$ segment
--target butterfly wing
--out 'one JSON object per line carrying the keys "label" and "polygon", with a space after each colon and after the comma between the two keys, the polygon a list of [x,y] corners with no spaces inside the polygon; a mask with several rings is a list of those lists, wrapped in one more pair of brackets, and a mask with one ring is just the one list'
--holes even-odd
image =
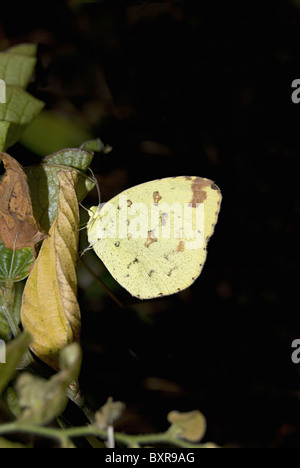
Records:
{"label": "butterfly wing", "polygon": [[199,277],[206,259],[206,248],[217,222],[222,198],[219,188],[210,180],[197,177],[177,177],[153,181],[131,188],[114,198],[100,209],[92,207],[92,214],[88,227],[89,241],[96,253],[116,280],[135,297],[142,299],[148,299],[171,295],[188,288]]}

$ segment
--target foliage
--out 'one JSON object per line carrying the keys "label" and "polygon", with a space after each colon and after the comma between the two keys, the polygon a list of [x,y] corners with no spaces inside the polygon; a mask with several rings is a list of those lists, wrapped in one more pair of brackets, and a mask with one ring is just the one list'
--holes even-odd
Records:
{"label": "foliage", "polygon": [[36,64],[37,47],[33,44],[25,44],[10,49],[6,52],[0,53],[0,78],[6,83],[6,103],[0,105],[0,151],[4,151],[18,141],[23,131],[38,115],[44,107],[44,103],[34,97],[25,91],[29,83]]}
{"label": "foliage", "polygon": [[[88,407],[80,389],[78,381],[82,362],[80,342],[81,316],[77,295],[77,281],[76,268],[78,257],[79,204],[94,187],[94,182],[86,173],[94,158],[94,151],[109,152],[112,148],[104,146],[100,140],[86,142],[80,149],[65,149],[48,156],[38,165],[24,169],[25,179],[28,183],[34,216],[48,236],[40,248],[25,248],[15,251],[8,249],[0,239],[0,337],[7,342],[6,364],[0,365],[0,410],[8,422],[0,426],[0,435],[27,434],[53,439],[63,448],[75,447],[74,438],[87,438],[88,443],[94,447],[115,446],[138,447],[157,444],[196,448],[215,447],[211,444],[200,445],[206,431],[206,420],[199,411],[183,414],[172,412],[168,417],[170,425],[166,433],[151,435],[128,435],[114,432],[115,423],[125,411],[124,404],[110,399],[96,414]],[[5,150],[19,139],[22,131],[42,109],[43,104],[25,92],[36,63],[36,47],[32,45],[21,45],[0,55],[0,78],[6,82],[8,101],[0,107],[0,150]],[[69,398],[85,413],[90,425],[82,427],[66,427],[61,418],[68,403]],[[26,446],[0,437],[0,448],[22,448]],[[47,426],[56,419],[60,421],[60,427]]]}

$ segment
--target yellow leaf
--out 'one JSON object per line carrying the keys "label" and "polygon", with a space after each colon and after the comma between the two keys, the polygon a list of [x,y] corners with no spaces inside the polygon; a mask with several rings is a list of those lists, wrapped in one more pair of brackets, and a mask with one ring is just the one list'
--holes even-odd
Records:
{"label": "yellow leaf", "polygon": [[57,370],[59,366],[59,352],[69,344],[79,340],[81,326],[80,311],[77,299],[77,286],[76,265],[78,250],[78,237],[79,215],[78,202],[75,189],[76,183],[76,172],[59,172],[60,193],[57,217],[49,233],[49,237],[43,244],[24,291],[21,315],[24,329],[32,335],[31,349],[41,360]]}

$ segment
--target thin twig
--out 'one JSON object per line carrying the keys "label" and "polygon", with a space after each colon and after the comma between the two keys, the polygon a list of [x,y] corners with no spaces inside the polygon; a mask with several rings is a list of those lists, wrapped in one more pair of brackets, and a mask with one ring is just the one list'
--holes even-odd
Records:
{"label": "thin twig", "polygon": [[80,261],[81,263],[89,273],[99,284],[105,291],[114,302],[121,308],[125,308],[124,304],[116,297],[113,293],[105,284],[93,271],[81,258]]}

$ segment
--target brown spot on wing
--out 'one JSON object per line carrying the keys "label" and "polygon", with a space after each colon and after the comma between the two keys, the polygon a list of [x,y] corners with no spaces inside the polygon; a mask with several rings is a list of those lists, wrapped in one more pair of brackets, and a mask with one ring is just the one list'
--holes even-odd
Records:
{"label": "brown spot on wing", "polygon": [[128,200],[127,202],[127,206],[129,207],[133,206],[131,205],[133,204],[131,200]]}
{"label": "brown spot on wing", "polygon": [[152,244],[158,242],[158,240],[154,235],[152,231],[149,231],[148,234],[148,238],[146,242],[145,243],[145,247],[149,248]]}
{"label": "brown spot on wing", "polygon": [[128,263],[127,269],[130,269],[131,267],[132,266],[139,263],[139,261],[136,257],[129,265]]}
{"label": "brown spot on wing", "polygon": [[171,277],[173,273],[178,267],[176,266],[172,268],[167,275],[169,277]]}
{"label": "brown spot on wing", "polygon": [[185,250],[185,244],[182,240],[178,245],[177,248],[177,252],[184,252]]}
{"label": "brown spot on wing", "polygon": [[162,200],[162,196],[160,195],[158,191],[157,191],[153,193],[153,199],[155,204],[157,204]]}
{"label": "brown spot on wing", "polygon": [[193,198],[191,202],[190,203],[192,204],[193,208],[197,208],[197,204],[201,204],[202,203],[206,200],[207,196],[207,194],[205,190],[203,190],[207,187],[211,187],[212,183],[210,180],[201,178],[195,178],[191,186],[191,187],[193,194]]}

